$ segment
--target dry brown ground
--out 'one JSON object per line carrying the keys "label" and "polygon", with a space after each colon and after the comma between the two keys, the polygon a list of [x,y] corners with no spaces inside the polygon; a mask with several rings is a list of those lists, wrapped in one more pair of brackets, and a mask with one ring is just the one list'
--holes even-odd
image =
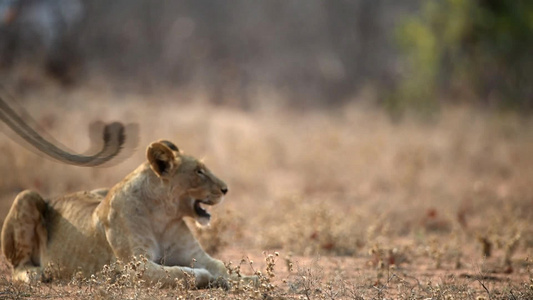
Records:
{"label": "dry brown ground", "polygon": [[[512,114],[484,112],[463,107],[444,108],[439,118],[431,122],[411,120],[394,123],[380,110],[364,104],[353,104],[330,110],[288,110],[275,105],[262,105],[249,112],[207,104],[202,98],[173,92],[147,96],[120,94],[108,90],[84,88],[66,93],[52,89],[27,96],[21,104],[57,140],[79,152],[88,148],[87,128],[93,120],[136,122],[141,126],[140,146],[130,159],[111,168],[84,169],[55,163],[27,150],[4,135],[0,137],[2,179],[0,183],[0,222],[4,218],[15,195],[23,189],[34,189],[46,196],[113,185],[144,160],[144,146],[160,137],[171,140],[188,153],[204,158],[211,169],[228,183],[230,191],[223,204],[213,209],[214,220],[210,228],[197,232],[205,247],[217,257],[236,266],[244,257],[247,262],[241,266],[243,273],[262,272],[265,286],[256,289],[227,292],[216,290],[197,291],[146,289],[134,286],[118,286],[104,281],[95,283],[80,281],[29,286],[12,283],[5,258],[0,258],[0,298],[200,298],[246,298],[361,299],[380,298],[423,299],[533,299],[533,293],[533,143],[533,122]],[[266,268],[274,265],[274,277],[269,277]]]}

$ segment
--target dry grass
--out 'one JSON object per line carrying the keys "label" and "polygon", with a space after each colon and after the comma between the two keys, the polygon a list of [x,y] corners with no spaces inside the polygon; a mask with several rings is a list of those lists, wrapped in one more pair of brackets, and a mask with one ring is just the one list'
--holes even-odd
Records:
{"label": "dry grass", "polygon": [[256,288],[235,285],[231,291],[175,289],[143,288],[138,285],[118,281],[105,271],[91,279],[74,278],[71,282],[31,285],[12,283],[5,258],[0,258],[0,298],[120,298],[145,299],[154,298],[205,299],[213,298],[378,299],[533,299],[533,125],[530,120],[507,114],[482,112],[464,108],[446,108],[439,119],[429,123],[410,120],[395,124],[382,112],[369,106],[354,104],[327,111],[293,111],[264,105],[250,112],[205,104],[200,98],[172,93],[154,96],[127,95],[85,88],[67,93],[50,89],[39,96],[30,94],[22,104],[51,135],[78,151],[86,150],[89,142],[86,136],[88,125],[93,120],[137,122],[141,129],[141,145],[132,158],[109,169],[86,169],[56,164],[26,150],[5,136],[0,139],[2,180],[0,184],[0,221],[4,218],[16,193],[29,187],[47,196],[113,185],[144,160],[144,147],[153,140],[167,137],[188,153],[205,158],[206,163],[228,183],[230,192],[225,203],[214,209],[212,227],[196,231],[206,249],[228,263],[229,268],[236,272],[260,274],[262,285]]}

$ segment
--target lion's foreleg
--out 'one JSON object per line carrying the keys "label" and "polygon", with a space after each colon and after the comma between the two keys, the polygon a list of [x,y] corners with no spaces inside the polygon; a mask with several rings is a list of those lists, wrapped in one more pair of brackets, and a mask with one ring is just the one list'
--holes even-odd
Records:
{"label": "lion's foreleg", "polygon": [[174,287],[180,284],[190,288],[192,287],[201,288],[221,286],[226,288],[227,284],[225,280],[216,277],[207,270],[202,268],[194,268],[178,266],[162,266],[149,261],[147,261],[144,266],[143,280],[150,284],[159,283],[164,287]]}

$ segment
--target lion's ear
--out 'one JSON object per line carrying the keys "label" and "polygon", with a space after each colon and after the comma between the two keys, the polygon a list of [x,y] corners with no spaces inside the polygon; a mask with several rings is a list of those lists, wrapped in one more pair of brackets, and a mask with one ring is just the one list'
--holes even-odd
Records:
{"label": "lion's ear", "polygon": [[159,140],[158,142],[165,144],[167,147],[173,151],[177,152],[179,153],[180,151],[176,145],[171,142],[167,140]]}
{"label": "lion's ear", "polygon": [[147,158],[150,164],[152,170],[160,177],[165,177],[169,175],[171,170],[176,166],[177,161],[172,149],[168,147],[165,143],[161,142],[154,142],[148,147],[147,152]]}

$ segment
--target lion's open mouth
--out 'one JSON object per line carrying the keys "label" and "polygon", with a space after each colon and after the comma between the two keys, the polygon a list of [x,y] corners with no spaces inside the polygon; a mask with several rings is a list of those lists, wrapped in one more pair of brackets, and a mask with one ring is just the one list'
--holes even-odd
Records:
{"label": "lion's open mouth", "polygon": [[201,218],[205,218],[210,219],[211,215],[201,206],[204,205],[211,205],[201,200],[195,200],[194,205],[194,210],[197,215]]}

